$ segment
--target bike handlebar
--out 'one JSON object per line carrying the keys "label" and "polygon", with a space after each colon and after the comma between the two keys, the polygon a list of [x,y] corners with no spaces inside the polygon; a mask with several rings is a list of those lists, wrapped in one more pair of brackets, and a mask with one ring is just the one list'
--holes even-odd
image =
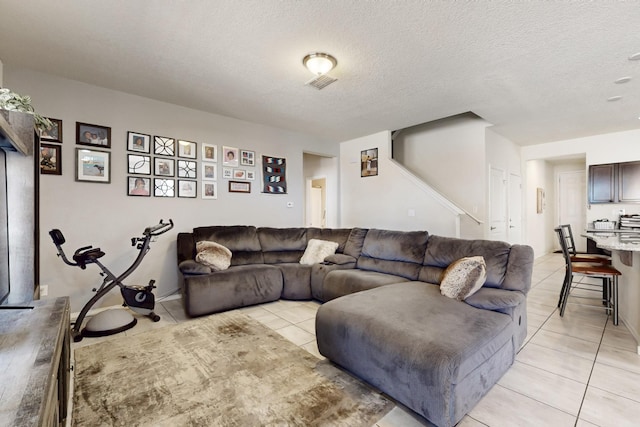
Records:
{"label": "bike handlebar", "polygon": [[171,218],[167,224],[161,219],[157,225],[151,226],[146,228],[143,234],[146,236],[157,236],[162,234],[168,231],[173,228],[174,224]]}

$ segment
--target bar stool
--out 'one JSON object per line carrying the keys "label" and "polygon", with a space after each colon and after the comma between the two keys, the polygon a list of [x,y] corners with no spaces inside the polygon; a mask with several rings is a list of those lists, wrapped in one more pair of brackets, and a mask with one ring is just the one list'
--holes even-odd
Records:
{"label": "bar stool", "polygon": [[[612,315],[614,325],[618,325],[618,278],[621,274],[620,271],[609,265],[598,263],[572,262],[570,253],[567,246],[568,235],[566,237],[563,226],[559,226],[554,229],[558,236],[559,242],[561,246],[566,266],[566,273],[560,295],[560,300],[559,304],[561,317],[563,316],[572,290],[578,289],[601,292],[601,297],[597,299],[603,302],[607,314]],[[587,283],[574,283],[574,276],[602,279],[602,285],[595,285]],[[571,302],[571,304],[584,305],[592,308],[597,306]],[[589,298],[587,297],[575,296],[572,298]]]}

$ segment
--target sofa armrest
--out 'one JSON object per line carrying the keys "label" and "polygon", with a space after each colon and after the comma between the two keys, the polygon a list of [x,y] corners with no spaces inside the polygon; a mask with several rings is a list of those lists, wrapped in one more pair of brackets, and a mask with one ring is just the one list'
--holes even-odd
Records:
{"label": "sofa armrest", "polygon": [[495,288],[488,288],[484,287],[463,301],[476,308],[504,312],[509,312],[513,309],[526,301],[525,295],[519,291],[513,291]]}
{"label": "sofa armrest", "polygon": [[328,256],[324,259],[325,264],[326,263],[327,263],[339,265],[345,265],[351,263],[355,263],[357,260],[353,257],[348,255],[342,254],[333,254]]}
{"label": "sofa armrest", "polygon": [[179,270],[182,274],[188,274],[192,275],[203,274],[209,274],[212,272],[211,268],[207,266],[197,262],[194,260],[185,260],[180,262],[178,266]]}

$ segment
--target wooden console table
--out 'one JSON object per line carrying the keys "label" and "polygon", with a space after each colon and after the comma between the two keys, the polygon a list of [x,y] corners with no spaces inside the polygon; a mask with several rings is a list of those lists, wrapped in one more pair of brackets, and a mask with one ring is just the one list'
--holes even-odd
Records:
{"label": "wooden console table", "polygon": [[31,304],[34,309],[14,309],[0,310],[0,426],[53,426],[64,425],[67,415],[67,405],[69,386],[70,354],[70,310],[68,297],[62,297],[35,301]]}

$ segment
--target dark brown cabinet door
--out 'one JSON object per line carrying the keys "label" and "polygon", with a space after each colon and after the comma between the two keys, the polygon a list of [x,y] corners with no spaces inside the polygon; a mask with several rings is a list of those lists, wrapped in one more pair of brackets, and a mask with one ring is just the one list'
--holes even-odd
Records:
{"label": "dark brown cabinet door", "polygon": [[603,164],[601,165],[591,165],[589,168],[589,203],[593,204],[602,203],[610,203],[617,202],[616,191],[616,182],[615,178],[616,166],[615,164]]}
{"label": "dark brown cabinet door", "polygon": [[636,203],[640,202],[640,162],[627,162],[618,164],[618,186],[619,190],[618,193],[619,203]]}

